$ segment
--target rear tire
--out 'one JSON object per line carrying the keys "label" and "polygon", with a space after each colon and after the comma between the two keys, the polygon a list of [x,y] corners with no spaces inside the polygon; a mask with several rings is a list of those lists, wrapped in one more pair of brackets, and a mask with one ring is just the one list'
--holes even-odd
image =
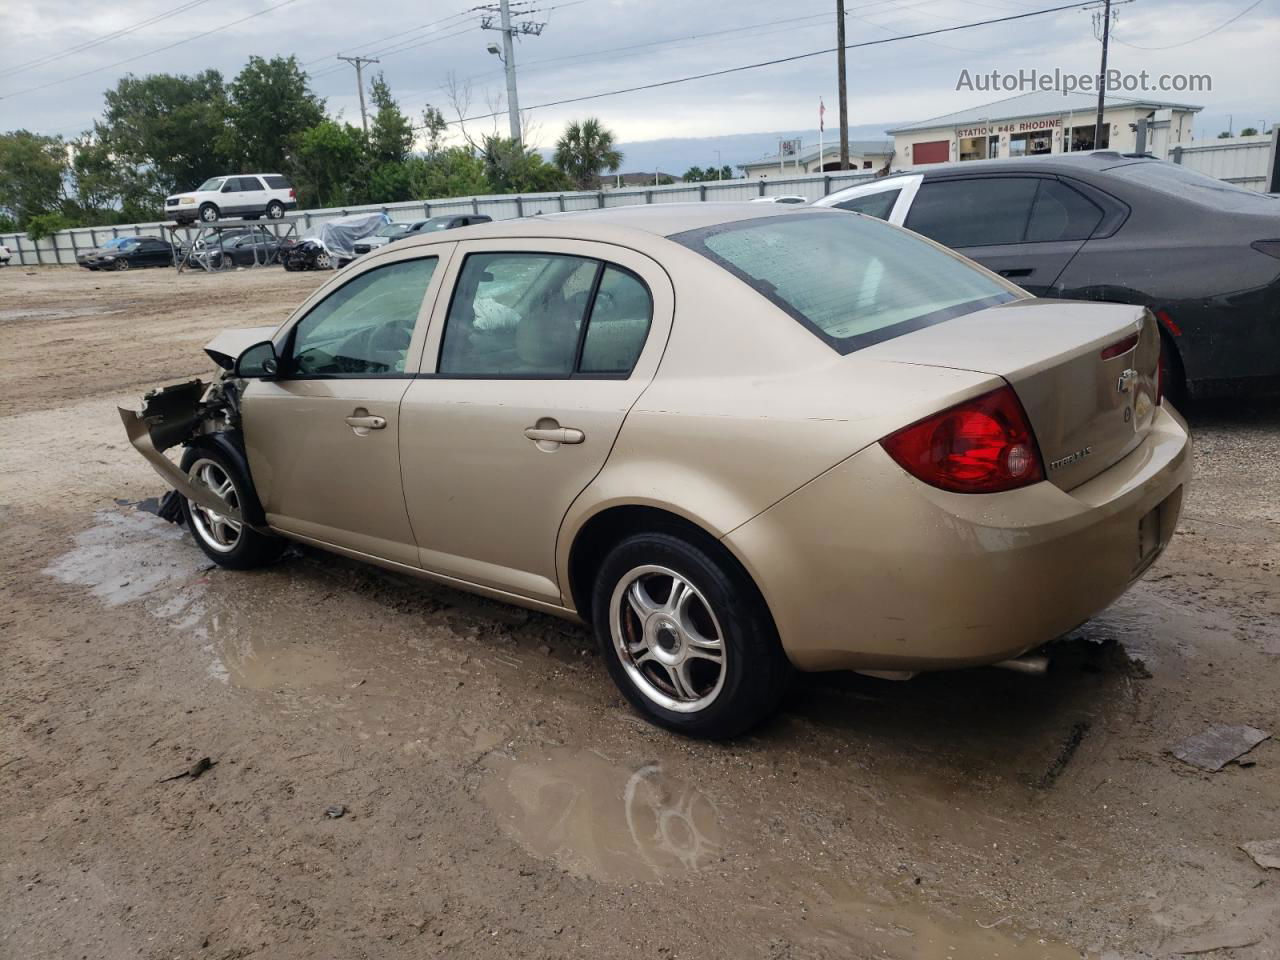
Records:
{"label": "rear tire", "polygon": [[283,218],[285,211],[283,204],[278,201],[271,201],[266,208],[266,216],[270,219],[279,219]]}
{"label": "rear tire", "polygon": [[721,556],[714,542],[703,543],[669,532],[645,532],[626,537],[607,555],[597,576],[593,596],[593,624],[602,655],[617,686],[635,709],[654,723],[686,736],[714,739],[734,738],[775,713],[792,673],[768,611],[754,584],[731,558]]}
{"label": "rear tire", "polygon": [[[183,496],[181,501],[184,520],[198,546],[213,562],[230,569],[250,569],[268,564],[279,558],[286,545],[284,539],[259,533],[243,523],[239,524],[217,513],[195,505]],[[180,465],[189,476],[199,476],[205,484],[219,493],[225,501],[240,510],[251,500],[251,484],[237,463],[216,447],[203,445],[187,448]]]}

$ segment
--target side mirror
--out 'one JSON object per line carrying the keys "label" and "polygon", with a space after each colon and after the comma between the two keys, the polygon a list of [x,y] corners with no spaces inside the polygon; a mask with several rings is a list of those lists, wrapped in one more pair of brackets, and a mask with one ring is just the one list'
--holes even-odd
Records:
{"label": "side mirror", "polygon": [[263,341],[247,348],[237,357],[234,367],[234,376],[247,379],[266,379],[275,377],[279,371],[279,363],[274,344],[270,341]]}

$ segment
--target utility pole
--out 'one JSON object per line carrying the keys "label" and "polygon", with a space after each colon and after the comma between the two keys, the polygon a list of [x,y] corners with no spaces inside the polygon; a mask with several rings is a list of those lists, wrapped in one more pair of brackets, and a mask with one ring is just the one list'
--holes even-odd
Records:
{"label": "utility pole", "polygon": [[848,113],[846,72],[845,9],[844,0],[836,0],[837,24],[838,95],[839,103],[840,145],[840,170],[847,170],[850,166],[850,159],[848,129]]}
{"label": "utility pole", "polygon": [[[1094,136],[1094,149],[1101,149],[1102,135],[1104,127],[1104,108],[1106,89],[1107,63],[1110,27],[1112,19],[1112,0],[1104,0],[1103,6],[1101,32],[1101,40],[1102,46],[1097,107]],[[1094,17],[1096,26],[1098,15],[1095,11]]]}
{"label": "utility pole", "polygon": [[[503,36],[500,57],[505,67],[510,138],[518,144],[522,142],[514,53],[514,39],[516,35],[540,35],[545,26],[544,22],[523,21],[517,24],[512,24],[509,0],[500,0],[495,9],[493,5],[480,8],[488,12],[481,20],[481,28],[499,30]],[[499,23],[495,26],[492,15],[495,11],[499,16]],[[490,52],[498,53],[496,49],[491,45]]]}
{"label": "utility pole", "polygon": [[380,63],[379,59],[375,58],[338,56],[337,59],[353,64],[356,70],[362,125],[366,137],[368,130],[367,115],[362,73],[364,65]]}

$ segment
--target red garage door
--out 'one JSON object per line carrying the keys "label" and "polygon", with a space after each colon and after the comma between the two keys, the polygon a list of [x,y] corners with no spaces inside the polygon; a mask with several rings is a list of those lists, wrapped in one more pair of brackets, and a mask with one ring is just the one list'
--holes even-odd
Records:
{"label": "red garage door", "polygon": [[950,140],[940,140],[936,141],[917,143],[912,148],[912,159],[914,164],[918,165],[922,164],[948,162]]}

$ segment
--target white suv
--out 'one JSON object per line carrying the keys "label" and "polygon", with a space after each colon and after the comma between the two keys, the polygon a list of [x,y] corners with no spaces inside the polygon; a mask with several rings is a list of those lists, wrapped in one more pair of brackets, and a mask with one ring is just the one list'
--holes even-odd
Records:
{"label": "white suv", "polygon": [[198,219],[205,222],[213,222],[225,217],[242,217],[246,219],[257,219],[263,216],[273,219],[282,218],[287,210],[297,209],[296,191],[286,178],[277,174],[251,174],[253,175],[221,176],[209,179],[194,191],[172,195],[165,200],[166,218],[182,223],[190,223]]}

